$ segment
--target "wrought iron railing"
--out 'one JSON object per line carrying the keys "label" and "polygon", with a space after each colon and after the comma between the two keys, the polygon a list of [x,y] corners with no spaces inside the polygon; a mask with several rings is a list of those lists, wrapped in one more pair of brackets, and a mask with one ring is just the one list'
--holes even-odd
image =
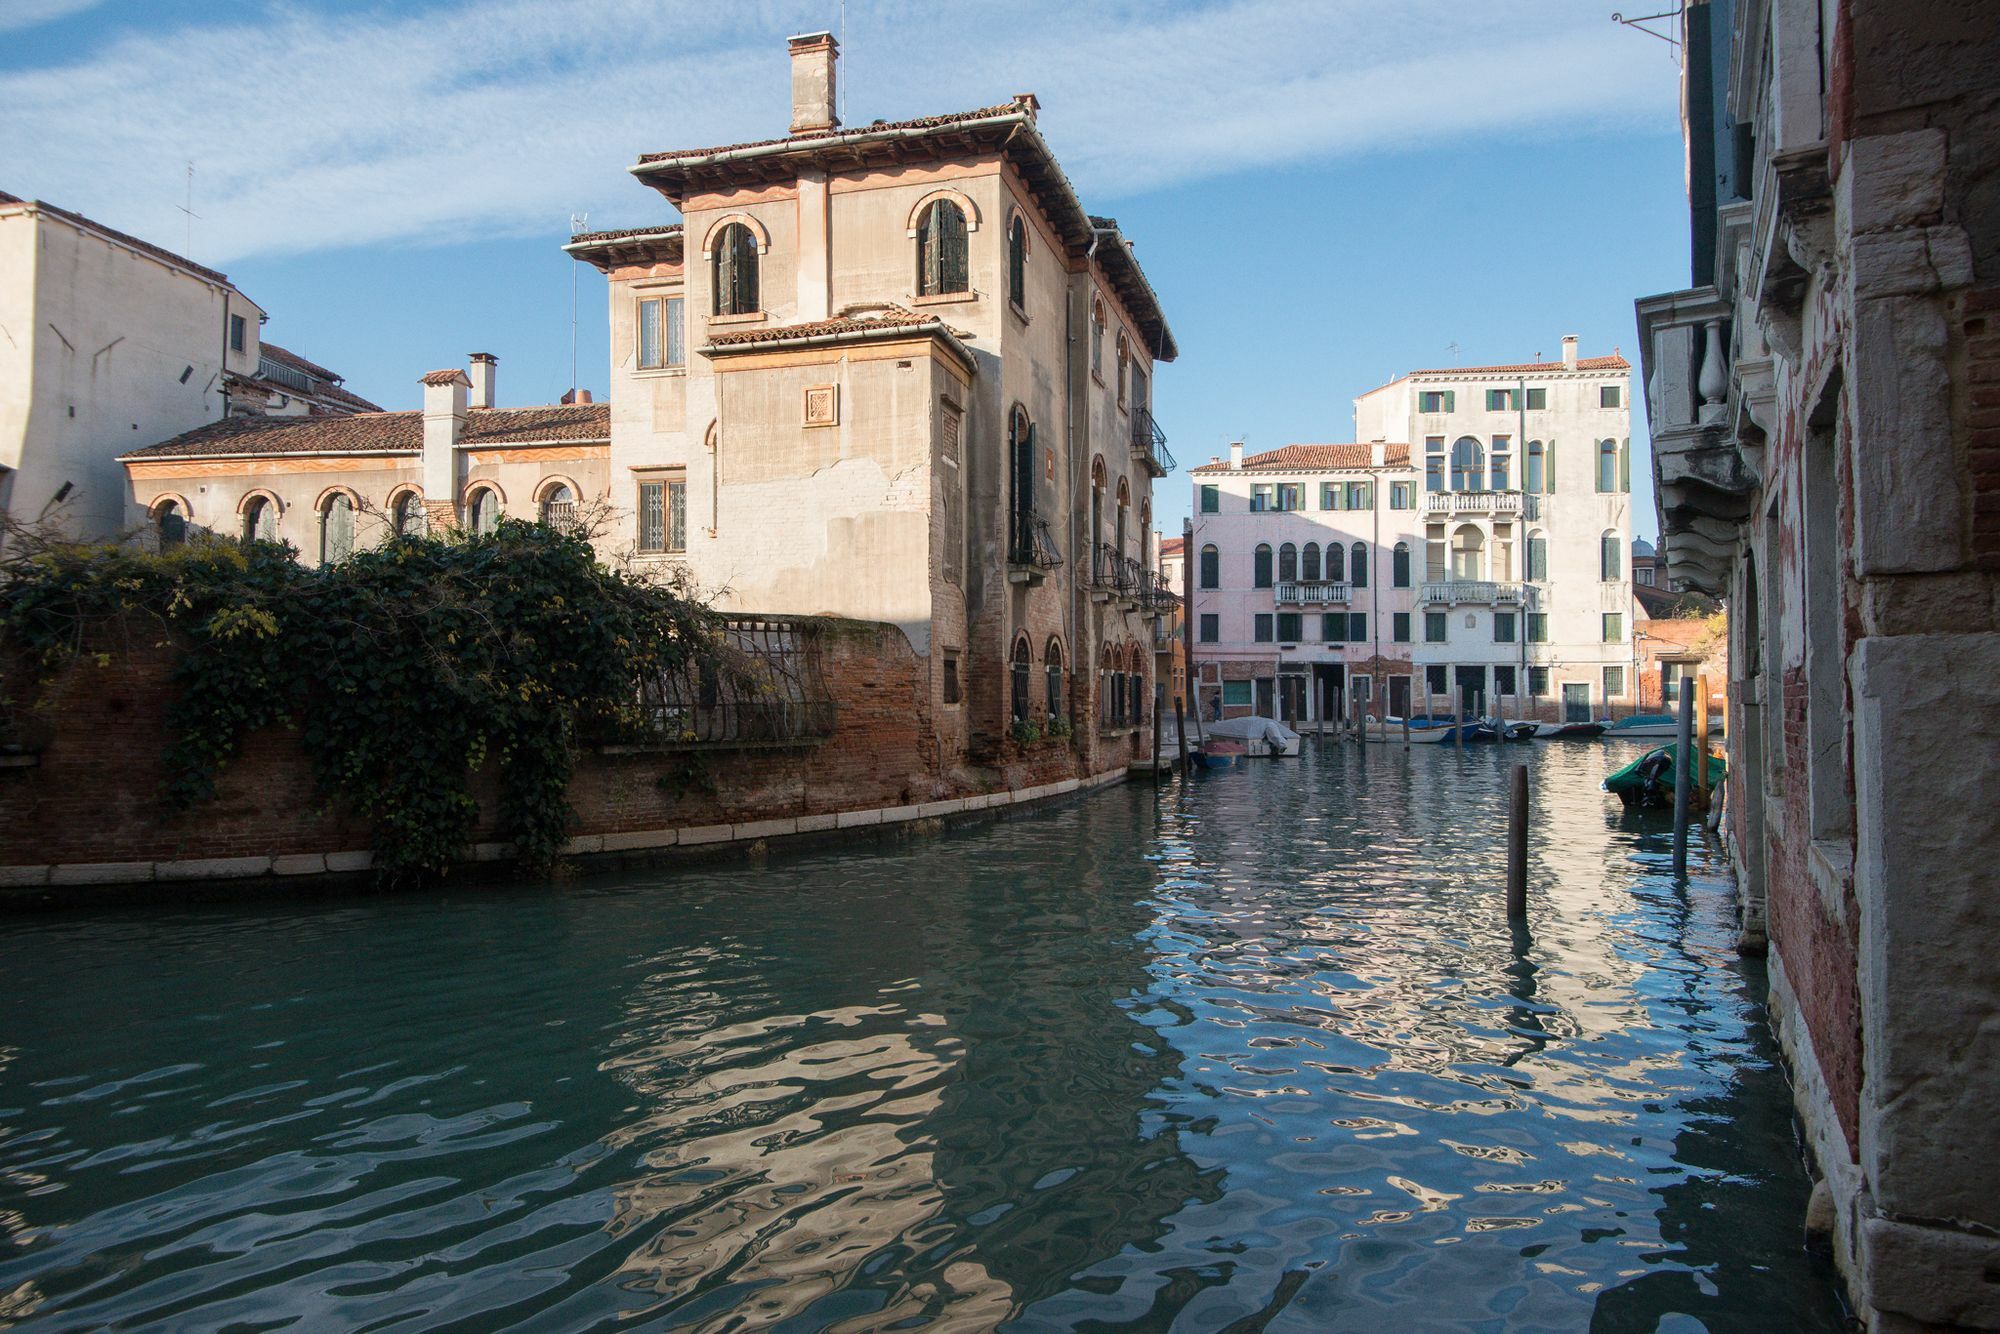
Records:
{"label": "wrought iron railing", "polygon": [[1172,472],[1177,464],[1167,448],[1167,438],[1148,409],[1136,406],[1132,413],[1133,447],[1134,455],[1147,463],[1156,476],[1163,477]]}
{"label": "wrought iron railing", "polygon": [[696,664],[641,679],[634,713],[592,726],[589,739],[600,744],[648,749],[715,748],[779,748],[814,744],[832,735],[838,710],[822,674],[824,626],[811,619],[743,616],[724,619],[715,649]]}
{"label": "wrought iron railing", "polygon": [[1099,542],[1093,545],[1090,578],[1091,587],[1103,590],[1111,590],[1118,587],[1121,570],[1121,559],[1115,547],[1111,543]]}
{"label": "wrought iron railing", "polygon": [[1010,518],[1009,564],[1051,571],[1062,564],[1062,558],[1055,544],[1052,532],[1047,522],[1031,512],[1016,512]]}

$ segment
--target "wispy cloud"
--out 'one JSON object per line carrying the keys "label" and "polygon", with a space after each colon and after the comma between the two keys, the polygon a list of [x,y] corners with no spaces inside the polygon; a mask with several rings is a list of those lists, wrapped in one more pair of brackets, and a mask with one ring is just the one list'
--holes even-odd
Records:
{"label": "wispy cloud", "polygon": [[[831,23],[833,3],[668,4],[653,0],[490,0],[407,14],[328,15],[295,5],[274,6],[260,21],[116,32],[72,64],[0,74],[10,131],[0,142],[0,186],[81,208],[143,235],[178,237],[185,162],[196,163],[197,257],[213,261],[392,240],[427,241],[554,231],[575,208],[605,226],[647,220],[666,208],[624,172],[639,151],[765,137],[782,131],[789,108],[782,35]],[[1653,47],[1610,24],[1596,0],[1496,1],[1479,14],[1466,1],[1218,0],[1204,5],[1084,4],[1054,0],[945,4],[890,1],[849,7],[842,70],[849,123],[986,104],[1031,89],[1044,101],[1042,124],[1078,185],[1096,200],[1252,167],[1370,151],[1422,152],[1441,142],[1485,135],[1533,169],[1533,132],[1578,132],[1642,118],[1670,124],[1674,82]],[[53,15],[89,0],[13,0]]]}
{"label": "wispy cloud", "polygon": [[0,9],[0,33],[24,30],[93,9],[102,4],[104,0],[8,0],[6,6]]}

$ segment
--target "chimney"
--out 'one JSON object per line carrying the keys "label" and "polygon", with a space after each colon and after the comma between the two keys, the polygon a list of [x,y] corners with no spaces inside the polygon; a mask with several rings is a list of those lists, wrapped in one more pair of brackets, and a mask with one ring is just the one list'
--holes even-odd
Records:
{"label": "chimney", "polygon": [[839,46],[830,32],[822,31],[789,37],[788,41],[791,64],[792,117],[790,132],[794,134],[835,129],[839,126],[836,97],[836,72]]}
{"label": "chimney", "polygon": [[559,402],[563,405],[591,404],[594,400],[591,392],[587,389],[573,388],[565,393]]}
{"label": "chimney", "polygon": [[1239,440],[1231,443],[1229,447],[1229,467],[1233,470],[1239,470],[1243,467],[1244,444]]}
{"label": "chimney", "polygon": [[471,408],[491,408],[495,406],[497,357],[490,353],[476,352],[469,355],[470,404]]}
{"label": "chimney", "polygon": [[1574,368],[1577,364],[1578,339],[1576,335],[1565,335],[1562,339],[1562,358],[1565,368]]}
{"label": "chimney", "polygon": [[464,371],[450,369],[432,371],[421,377],[423,392],[422,485],[426,506],[455,505],[458,492],[457,446],[464,433],[470,382]]}
{"label": "chimney", "polygon": [[1378,439],[1370,442],[1371,460],[1371,466],[1378,469],[1386,467],[1386,460],[1387,446],[1385,441]]}
{"label": "chimney", "polygon": [[1036,120],[1040,105],[1037,95],[1032,92],[1016,93],[1012,100],[1018,106],[1026,113],[1028,118],[1031,123]]}

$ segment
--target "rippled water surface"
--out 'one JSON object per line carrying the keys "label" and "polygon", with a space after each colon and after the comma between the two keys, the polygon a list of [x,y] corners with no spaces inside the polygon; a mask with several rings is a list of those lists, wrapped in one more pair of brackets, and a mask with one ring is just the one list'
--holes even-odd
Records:
{"label": "rippled water surface", "polygon": [[[1595,786],[1624,750],[1577,745],[1325,753],[1196,779],[1188,793],[1134,786],[1000,825],[878,847],[514,890],[138,910],[0,921],[0,1327],[238,1329],[677,1327],[1133,1329],[1839,1329],[1829,1271],[1800,1244],[1806,1190],[1754,969],[1736,958],[1718,863],[1679,887],[1667,876],[1663,825],[1628,823]],[[1500,904],[1503,768],[1531,760],[1537,801],[1531,935],[1510,932]]]}

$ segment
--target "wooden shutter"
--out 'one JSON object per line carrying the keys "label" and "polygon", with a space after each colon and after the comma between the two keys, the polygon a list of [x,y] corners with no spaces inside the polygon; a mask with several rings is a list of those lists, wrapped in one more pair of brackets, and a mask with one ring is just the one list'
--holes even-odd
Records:
{"label": "wooden shutter", "polygon": [[716,251],[713,269],[713,313],[718,314],[734,313],[731,304],[734,293],[735,267],[734,236],[732,231],[723,237]]}
{"label": "wooden shutter", "polygon": [[1556,443],[1552,438],[1544,447],[1544,493],[1553,494],[1556,490],[1556,475],[1555,471]]}
{"label": "wooden shutter", "polygon": [[1619,450],[1619,492],[1624,493],[1630,493],[1630,459],[1629,438],[1621,443]]}
{"label": "wooden shutter", "polygon": [[1444,391],[1444,409],[1446,413],[1450,413],[1455,412],[1455,391]]}

